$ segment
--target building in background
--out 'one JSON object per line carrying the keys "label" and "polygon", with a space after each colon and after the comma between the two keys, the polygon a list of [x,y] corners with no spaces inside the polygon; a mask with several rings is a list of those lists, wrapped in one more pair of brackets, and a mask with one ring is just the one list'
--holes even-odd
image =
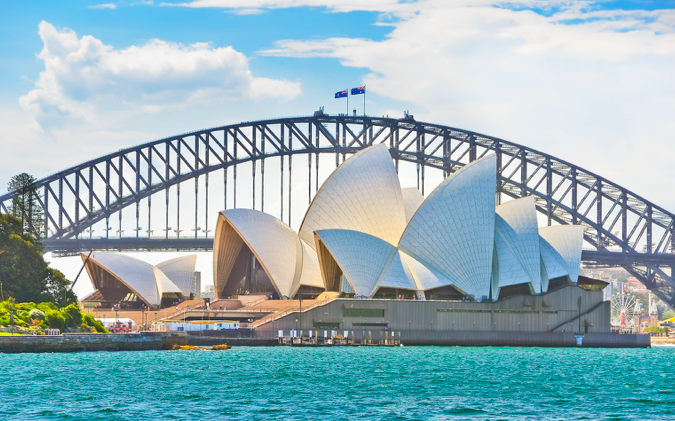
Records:
{"label": "building in background", "polygon": [[158,309],[173,305],[189,297],[193,285],[196,260],[196,255],[185,256],[163,262],[154,266],[150,264],[123,254],[94,252],[89,256],[84,253],[80,253],[95,291],[80,301],[87,307],[112,307],[118,304],[120,309]]}
{"label": "building in background", "polygon": [[527,197],[496,205],[497,167],[496,158],[493,154],[467,165],[445,180],[425,199],[417,189],[401,189],[397,172],[386,145],[380,144],[360,151],[340,165],[323,184],[309,206],[298,233],[274,216],[250,209],[229,209],[219,214],[214,244],[214,284],[216,298],[256,294],[282,299],[315,296],[324,291],[340,292],[343,297],[430,299],[441,300],[497,301],[511,296],[541,294],[566,285],[576,285],[579,277],[584,228],[576,224],[538,228],[534,197]]}

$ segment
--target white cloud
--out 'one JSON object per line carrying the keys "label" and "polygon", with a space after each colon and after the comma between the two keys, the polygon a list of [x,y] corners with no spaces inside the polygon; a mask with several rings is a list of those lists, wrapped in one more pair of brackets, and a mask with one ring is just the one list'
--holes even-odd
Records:
{"label": "white cloud", "polygon": [[33,89],[19,99],[20,106],[32,114],[39,126],[44,129],[52,129],[73,120],[94,121],[103,109],[135,110],[155,112],[170,107],[183,107],[217,99],[239,100],[250,99],[258,100],[268,98],[283,100],[292,99],[301,93],[300,83],[283,80],[256,77],[250,72],[248,57],[230,47],[215,47],[209,43],[186,45],[154,39],[142,45],[117,50],[92,36],[79,37],[69,29],[59,30],[47,22],[39,24],[39,34],[45,47],[37,56],[45,65]]}
{"label": "white cloud", "polygon": [[106,9],[113,10],[117,8],[117,5],[112,3],[103,3],[105,4],[91,5],[86,8],[91,9],[99,10]]}
{"label": "white cloud", "polygon": [[274,9],[298,7],[322,7],[339,12],[347,12],[357,10],[367,11],[386,12],[401,9],[407,2],[399,0],[371,0],[367,1],[357,0],[254,0],[248,0],[243,2],[240,0],[194,0],[189,2],[177,3],[159,3],[163,6],[170,6],[194,8],[218,8],[247,10],[266,9]]}
{"label": "white cloud", "polygon": [[[673,156],[672,140],[675,136],[675,85],[672,81],[675,70],[675,22],[672,11],[601,11],[589,2],[561,8],[548,17],[529,10],[513,10],[490,5],[480,6],[436,0],[407,4],[406,17],[393,22],[392,31],[383,41],[340,37],[321,40],[288,40],[276,42],[276,47],[260,52],[264,55],[305,58],[334,57],[345,66],[369,69],[363,81],[382,103],[387,99],[410,102],[417,117],[483,132],[524,144],[574,162],[638,192],[670,209],[675,209],[671,185],[675,180],[672,165],[664,156]],[[575,19],[574,24],[560,22]]]}

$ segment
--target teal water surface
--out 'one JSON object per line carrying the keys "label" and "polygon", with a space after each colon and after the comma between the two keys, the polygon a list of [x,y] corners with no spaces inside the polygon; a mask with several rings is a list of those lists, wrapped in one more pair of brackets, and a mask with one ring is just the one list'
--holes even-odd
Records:
{"label": "teal water surface", "polygon": [[284,420],[288,419],[439,420],[471,419],[484,420],[598,420],[675,420],[675,348],[627,349],[475,348],[439,347],[365,348],[336,348],[243,347],[225,351],[167,351],[48,354],[0,354],[0,420]]}

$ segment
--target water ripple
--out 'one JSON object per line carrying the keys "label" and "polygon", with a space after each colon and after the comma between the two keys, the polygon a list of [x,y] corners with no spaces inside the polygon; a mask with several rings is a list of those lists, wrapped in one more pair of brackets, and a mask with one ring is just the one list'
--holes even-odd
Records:
{"label": "water ripple", "polygon": [[658,348],[643,350],[522,348],[409,347],[401,348],[241,348],[224,352],[156,351],[140,352],[1,355],[0,415],[7,420],[101,420],[144,419],[189,420],[195,419],[262,420],[312,419],[389,420],[671,420],[675,419],[675,365],[671,364],[675,348]]}

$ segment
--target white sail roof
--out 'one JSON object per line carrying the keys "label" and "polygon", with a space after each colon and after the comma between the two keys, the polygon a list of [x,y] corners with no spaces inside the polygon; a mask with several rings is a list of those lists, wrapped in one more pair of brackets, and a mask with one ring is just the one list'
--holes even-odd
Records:
{"label": "white sail roof", "polygon": [[[102,268],[131,290],[142,300],[150,306],[158,306],[161,302],[161,293],[158,287],[158,282],[153,265],[123,254],[93,252],[87,262],[92,265]],[[92,271],[88,270],[95,288],[99,288],[96,281],[92,275]],[[87,255],[82,254],[82,258],[85,259]]]}
{"label": "white sail roof", "polygon": [[420,191],[414,187],[402,189],[402,196],[404,205],[406,220],[408,223],[412,217],[424,200],[424,197]]}
{"label": "white sail roof", "polygon": [[302,222],[299,233],[300,238],[315,250],[314,231],[330,229],[340,229],[353,230],[372,235],[396,245],[406,225],[405,210],[399,180],[386,144],[379,144],[359,151],[337,168],[323,184],[312,201]]}
{"label": "white sail roof", "polygon": [[531,284],[534,292],[540,292],[541,284],[540,273],[536,279],[532,280],[511,248],[503,236],[498,233],[495,236],[495,247],[497,255],[496,268],[495,273],[493,274],[497,290],[493,294],[495,298],[499,296],[499,289],[503,287],[527,283]]}
{"label": "white sail roof", "polygon": [[303,285],[316,287],[325,288],[324,283],[319,264],[319,261],[316,253],[308,244],[301,240],[300,240],[302,247],[302,272],[298,282],[298,287]]}
{"label": "white sail roof", "polygon": [[335,260],[357,295],[370,296],[374,291],[378,281],[397,253],[396,247],[381,239],[365,233],[349,230],[319,230],[316,234]]}
{"label": "white sail roof", "polygon": [[532,195],[504,203],[496,208],[496,234],[502,238],[529,278],[535,291],[541,293],[541,277],[539,235],[535,203]]}
{"label": "white sail roof", "polygon": [[[543,263],[545,271],[546,279],[542,278],[542,284],[548,284],[547,281],[553,279],[565,276],[569,276],[569,273],[566,267],[566,263],[559,254],[547,241],[540,237],[540,242],[541,260]],[[548,288],[544,288],[544,292],[546,292]]]}
{"label": "white sail roof", "polygon": [[399,252],[397,249],[383,276],[373,292],[374,293],[380,288],[384,287],[411,290],[419,290],[415,282],[412,274],[407,264],[403,263],[400,250]]}
{"label": "white sail roof", "polygon": [[[294,231],[280,220],[268,214],[259,211],[248,209],[232,209],[221,212],[218,224],[229,224],[238,234],[254,254],[280,295],[288,297],[292,295],[300,277],[302,265],[302,248],[299,239]],[[233,260],[226,256],[222,256],[223,261]]]}
{"label": "white sail roof", "polygon": [[400,254],[402,260],[408,267],[416,285],[418,290],[427,290],[449,285],[457,284],[457,281],[447,278],[432,267],[428,267],[414,258],[401,251]]}
{"label": "white sail roof", "polygon": [[176,258],[157,264],[156,267],[160,269],[180,290],[180,291],[185,297],[189,297],[192,292],[199,293],[199,291],[192,291],[197,256],[193,254]]}
{"label": "white sail roof", "polygon": [[566,271],[568,272],[570,279],[573,283],[577,282],[579,274],[583,244],[583,227],[579,225],[559,225],[540,228],[539,233],[543,240],[552,246],[560,256],[564,262]]}
{"label": "white sail roof", "polygon": [[494,242],[495,218],[496,163],[495,155],[491,155],[467,165],[440,184],[424,201],[410,221],[400,240],[399,248],[414,258],[439,271],[444,277],[457,280],[457,288],[478,299],[489,296]]}

